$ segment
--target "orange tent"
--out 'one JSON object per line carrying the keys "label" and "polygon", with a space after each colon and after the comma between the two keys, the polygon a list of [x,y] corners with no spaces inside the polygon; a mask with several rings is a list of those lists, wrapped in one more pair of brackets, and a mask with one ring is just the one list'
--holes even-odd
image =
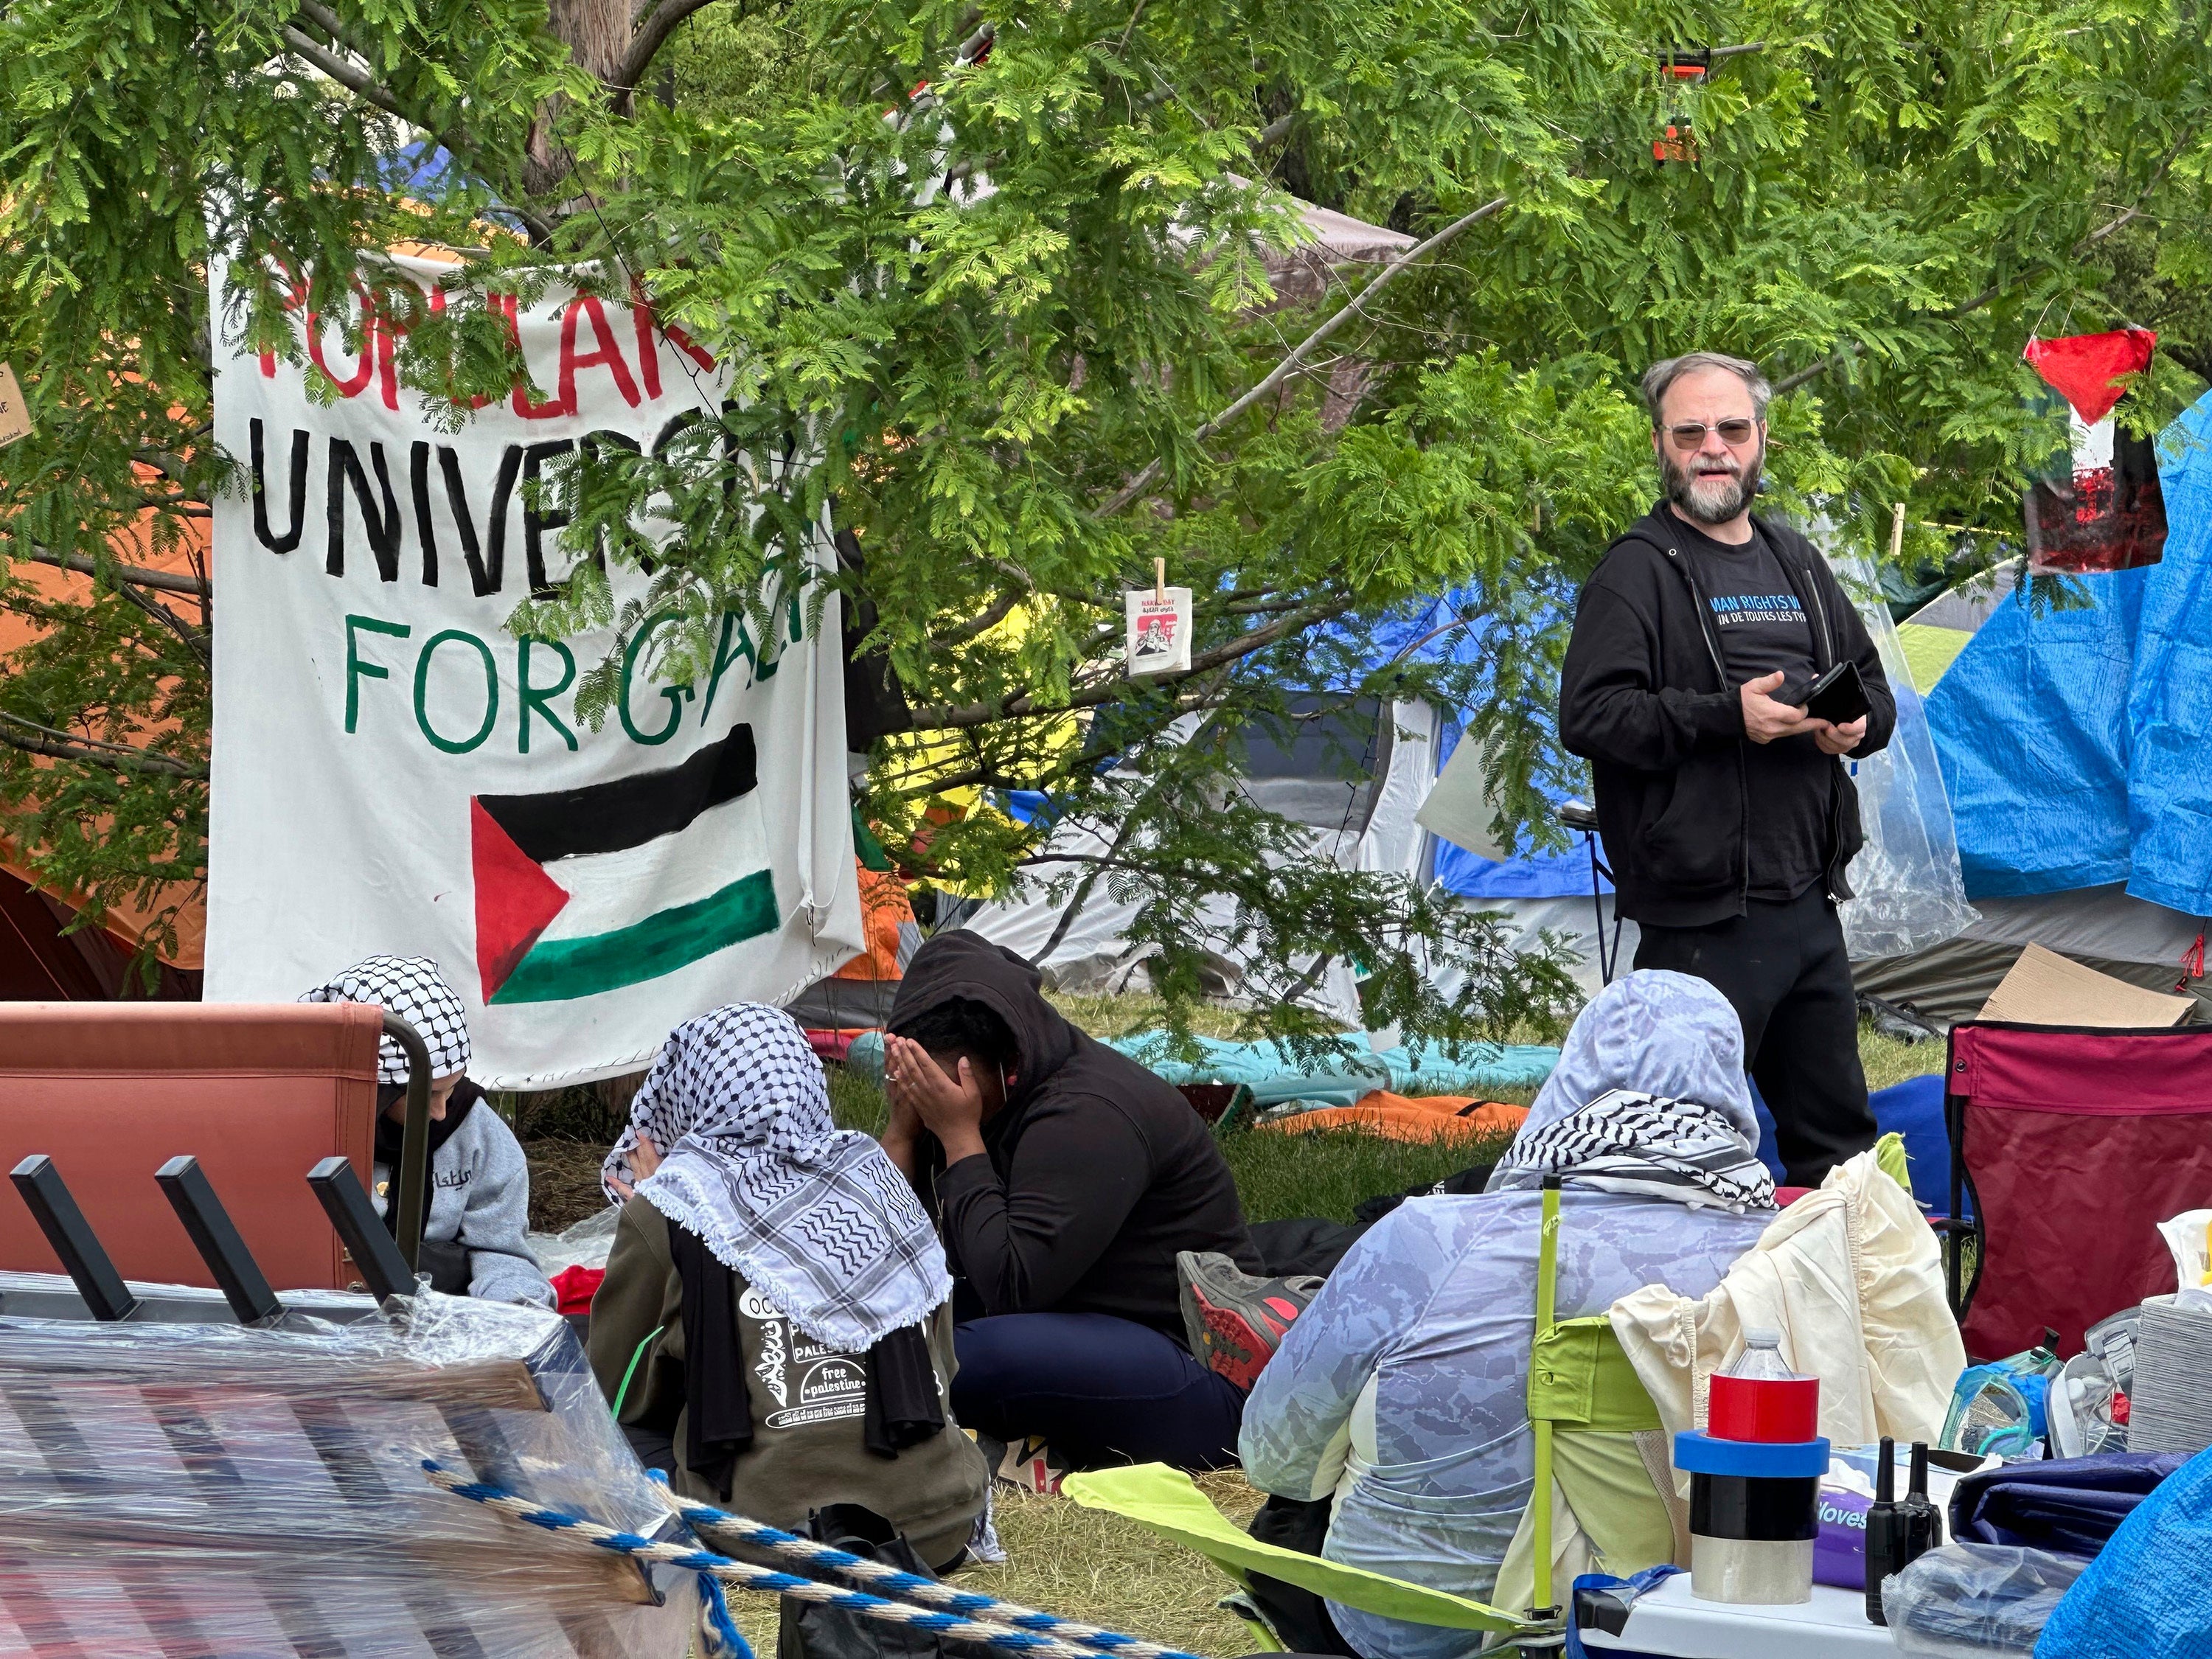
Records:
{"label": "orange tent", "polygon": [[1294,1134],[1347,1129],[1403,1141],[1429,1143],[1455,1139],[1483,1139],[1510,1137],[1518,1131],[1528,1114],[1528,1107],[1462,1097],[1406,1097],[1376,1090],[1350,1106],[1316,1109],[1273,1121],[1264,1127]]}
{"label": "orange tent", "polygon": [[[902,978],[903,965],[921,943],[921,931],[905,886],[883,848],[856,813],[853,821],[866,949],[863,953],[811,987],[787,1006],[787,1012],[805,1028],[830,1033],[851,1033],[884,1026]],[[829,1050],[842,1058],[842,1047],[833,1044]]]}
{"label": "orange tent", "polygon": [[[59,929],[73,919],[83,902],[82,894],[53,891],[28,866],[19,848],[0,837],[0,878],[27,890],[0,908],[0,999],[101,1000],[118,995],[119,975],[109,970],[115,952],[126,961],[136,951],[137,937],[165,904],[144,908],[124,902],[109,907],[107,926],[60,939]],[[161,996],[197,996],[206,925],[204,900],[191,894],[176,920],[178,948],[162,956]],[[156,549],[149,536],[120,532],[111,544],[119,562],[191,577],[195,556],[205,570],[208,549],[207,520],[183,521],[191,545],[166,550]],[[43,595],[58,600],[87,600],[93,592],[93,579],[88,574],[28,562],[15,563],[12,573]],[[34,623],[14,613],[0,612],[0,674],[9,656],[39,636]],[[14,989],[19,981],[44,990]]]}

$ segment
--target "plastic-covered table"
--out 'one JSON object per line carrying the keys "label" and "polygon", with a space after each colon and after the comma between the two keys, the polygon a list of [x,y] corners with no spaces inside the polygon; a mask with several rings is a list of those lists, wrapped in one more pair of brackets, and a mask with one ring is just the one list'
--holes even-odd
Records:
{"label": "plastic-covered table", "polygon": [[1735,1606],[1698,1601],[1692,1595],[1690,1574],[1675,1575],[1632,1603],[1623,1632],[1618,1638],[1586,1626],[1580,1639],[1592,1653],[1623,1651],[1674,1659],[1863,1659],[1895,1655],[1898,1650],[1887,1629],[1867,1622],[1863,1594],[1816,1583],[1810,1603],[1783,1607]]}

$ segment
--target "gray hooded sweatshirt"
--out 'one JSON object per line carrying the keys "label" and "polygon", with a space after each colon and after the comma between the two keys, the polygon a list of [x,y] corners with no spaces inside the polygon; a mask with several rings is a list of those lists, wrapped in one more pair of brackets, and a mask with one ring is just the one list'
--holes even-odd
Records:
{"label": "gray hooded sweatshirt", "polygon": [[[479,1101],[431,1158],[431,1193],[422,1235],[427,1241],[459,1243],[468,1249],[472,1297],[553,1308],[555,1293],[526,1242],[530,1176],[525,1155],[513,1132],[488,1103]],[[381,1216],[396,1172],[381,1160],[374,1164],[374,1202]]]}

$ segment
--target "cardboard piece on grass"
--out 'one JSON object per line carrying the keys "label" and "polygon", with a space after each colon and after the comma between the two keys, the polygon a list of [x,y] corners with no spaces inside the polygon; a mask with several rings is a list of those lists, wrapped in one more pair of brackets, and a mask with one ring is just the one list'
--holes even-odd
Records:
{"label": "cardboard piece on grass", "polygon": [[1988,1000],[1978,1016],[1983,1019],[2042,1025],[2118,1027],[2161,1027],[2179,1024],[2194,1006],[2194,999],[2150,991],[2083,966],[2040,945],[2030,944]]}
{"label": "cardboard piece on grass", "polygon": [[1480,858],[1502,862],[1515,856],[1498,842],[1491,829],[1495,810],[1486,797],[1487,773],[1481,744],[1463,738],[1453,750],[1430,793],[1414,815],[1416,823]]}
{"label": "cardboard piece on grass", "polygon": [[33,428],[15,374],[10,364],[0,361],[0,448],[30,434]]}
{"label": "cardboard piece on grass", "polygon": [[1133,678],[1160,673],[1188,671],[1190,665],[1193,608],[1191,590],[1187,587],[1157,587],[1125,592],[1127,677]]}

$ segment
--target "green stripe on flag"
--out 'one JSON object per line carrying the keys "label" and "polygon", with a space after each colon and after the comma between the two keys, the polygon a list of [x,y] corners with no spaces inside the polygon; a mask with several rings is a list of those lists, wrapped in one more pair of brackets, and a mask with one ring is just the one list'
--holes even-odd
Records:
{"label": "green stripe on flag", "polygon": [[771,872],[764,869],[735,881],[704,899],[656,913],[629,927],[601,935],[538,942],[489,1000],[496,1005],[570,1000],[609,991],[661,976],[735,943],[775,931],[780,924]]}

